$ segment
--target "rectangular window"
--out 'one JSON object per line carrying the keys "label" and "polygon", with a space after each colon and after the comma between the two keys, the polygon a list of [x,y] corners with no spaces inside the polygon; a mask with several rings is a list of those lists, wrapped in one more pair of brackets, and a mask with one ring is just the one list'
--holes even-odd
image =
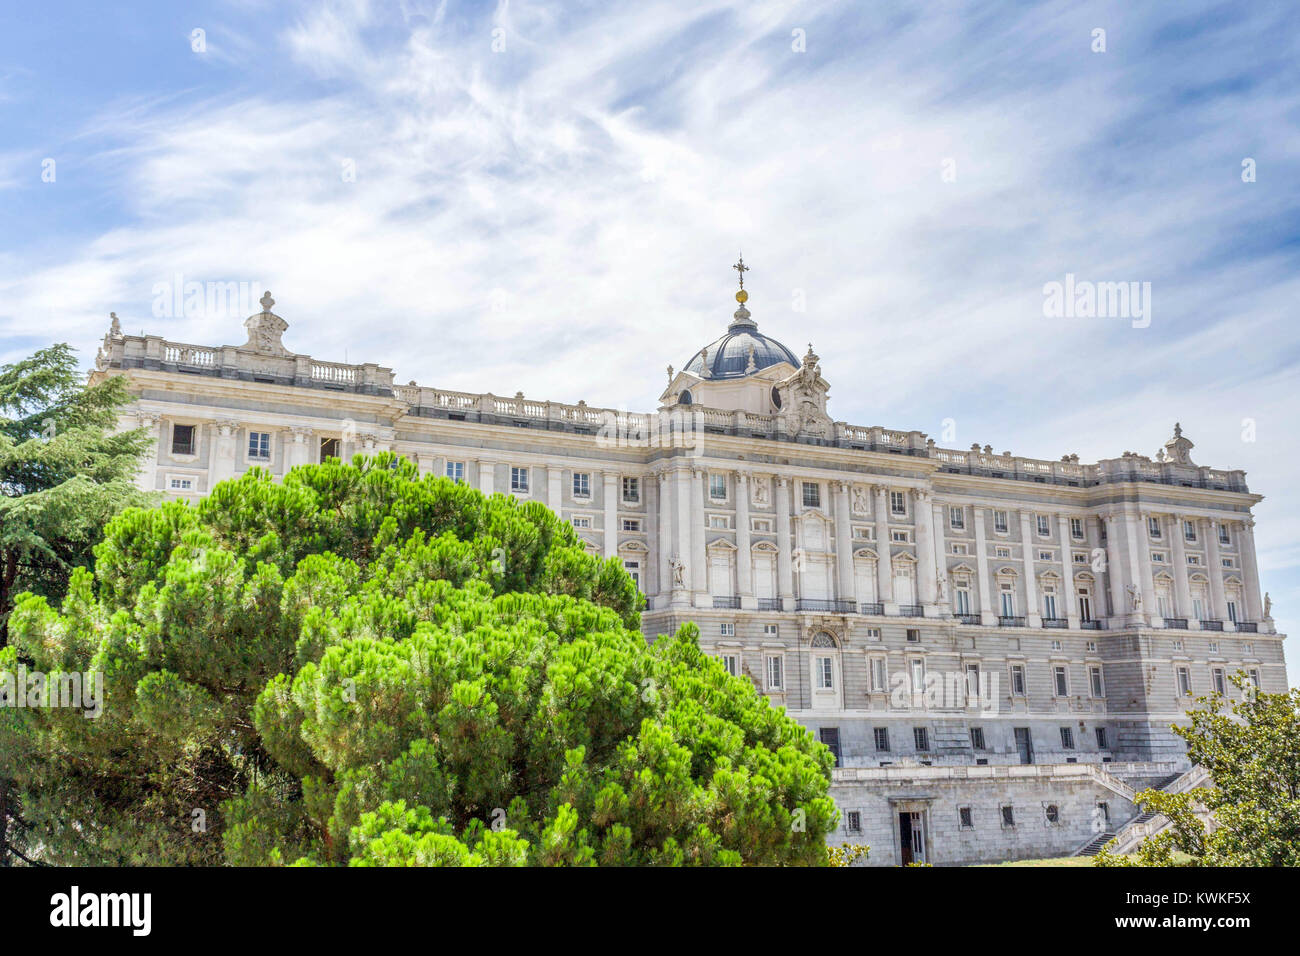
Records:
{"label": "rectangular window", "polygon": [[512,466],[510,470],[510,491],[518,493],[527,493],[529,490],[529,469],[525,467],[514,467]]}
{"label": "rectangular window", "polygon": [[249,433],[248,455],[249,459],[270,460],[270,433],[251,431]]}
{"label": "rectangular window", "polygon": [[802,502],[804,507],[813,508],[819,508],[821,505],[820,486],[818,483],[805,481],[801,483]]}
{"label": "rectangular window", "polygon": [[922,727],[914,727],[914,742],[917,751],[924,752],[929,750],[928,728]]}
{"label": "rectangular window", "polygon": [[955,555],[964,555],[968,554],[968,545],[964,543],[953,543],[951,546],[951,553]]}
{"label": "rectangular window", "polygon": [[638,590],[641,590],[640,571],[640,561],[624,561],[624,565],[625,569],[633,581]]}
{"label": "rectangular window", "polygon": [[727,491],[726,476],[722,474],[711,473],[709,476],[709,497],[714,500],[725,500],[727,496]]}
{"label": "rectangular window", "polygon": [[838,728],[819,728],[819,741],[828,748],[834,756],[835,764],[837,767],[841,765],[841,756],[839,732]]}
{"label": "rectangular window", "polygon": [[1009,805],[1005,805],[1001,807],[1002,823],[1004,827],[1014,827],[1014,814],[1013,807]]}
{"label": "rectangular window", "polygon": [[871,660],[871,679],[872,691],[876,693],[884,693],[887,687],[886,676],[886,659],[878,657]]}
{"label": "rectangular window", "polygon": [[1072,727],[1067,726],[1060,727],[1061,747],[1066,750],[1070,750],[1074,749],[1074,740]]}
{"label": "rectangular window", "polygon": [[1015,617],[1015,596],[1013,591],[1008,588],[1005,588],[1000,591],[1000,597],[1001,613],[1003,617]]}
{"label": "rectangular window", "polygon": [[1081,518],[1070,518],[1070,530],[1072,539],[1081,540],[1085,537],[1084,533],[1083,522]]}
{"label": "rectangular window", "polygon": [[902,543],[910,543],[910,532],[903,530],[893,530],[891,533],[891,537],[892,541]]}
{"label": "rectangular window", "polygon": [[906,631],[906,640],[909,642],[916,643],[920,643],[920,630],[915,628],[908,628]]}
{"label": "rectangular window", "polygon": [[1209,649],[1211,653],[1219,653],[1219,642],[1215,641],[1209,641]]}
{"label": "rectangular window", "polygon": [[570,520],[575,529],[591,529],[591,518],[587,516],[575,516]]}
{"label": "rectangular window", "polygon": [[1098,666],[1090,667],[1090,683],[1092,696],[1099,699],[1104,697],[1103,676],[1102,668]]}
{"label": "rectangular window", "polygon": [[625,532],[640,532],[642,528],[640,519],[622,519],[622,530]]}
{"label": "rectangular window", "polygon": [[971,593],[969,589],[963,587],[955,590],[954,612],[959,615],[963,616],[967,616],[971,615]]}
{"label": "rectangular window", "polygon": [[1213,668],[1213,674],[1214,688],[1216,693],[1222,695],[1226,695],[1226,687],[1225,672],[1223,668]]}
{"label": "rectangular window", "polygon": [[1256,690],[1260,690],[1262,687],[1259,670],[1251,668],[1248,672],[1249,681]]}
{"label": "rectangular window", "polygon": [[964,508],[957,506],[950,506],[949,511],[950,523],[950,527],[955,530],[962,530],[965,528],[964,519]]}
{"label": "rectangular window", "polygon": [[625,477],[622,478],[622,495],[623,501],[631,503],[639,502],[640,498],[640,479],[637,477]]}
{"label": "rectangular window", "polygon": [[1025,696],[1025,674],[1023,665],[1013,663],[1010,667],[1011,685],[1013,696]]}
{"label": "rectangular window", "polygon": [[1040,561],[1049,562],[1053,560],[1053,552],[1049,550],[1038,550],[1038,560]]}
{"label": "rectangular window", "polygon": [[906,502],[906,493],[897,491],[890,491],[890,501],[891,513],[895,515],[907,515]]}
{"label": "rectangular window", "polygon": [[1002,510],[994,510],[994,528],[995,532],[1004,534],[1008,532],[1008,515],[1006,511]]}
{"label": "rectangular window", "polygon": [[861,811],[848,811],[846,815],[847,819],[846,828],[849,833],[860,833],[862,828],[861,825]]}
{"label": "rectangular window", "polygon": [[1186,667],[1179,667],[1177,671],[1179,692],[1181,696],[1189,697],[1192,696],[1192,690],[1190,674],[1190,669]]}
{"label": "rectangular window", "polygon": [[1051,592],[1044,593],[1044,618],[1051,620],[1058,620],[1057,596]]}
{"label": "rectangular window", "polygon": [[1228,600],[1226,606],[1229,620],[1235,624],[1238,622],[1238,610],[1236,600]]}
{"label": "rectangular window", "polygon": [[1050,520],[1048,515],[1036,515],[1037,531],[1037,535],[1044,537],[1050,537]]}
{"label": "rectangular window", "polygon": [[1103,750],[1108,748],[1106,727],[1096,727],[1094,732],[1098,749]]}
{"label": "rectangular window", "polygon": [[341,458],[341,453],[340,440],[336,438],[320,438],[319,456],[318,460],[323,463],[330,458]]}
{"label": "rectangular window", "polygon": [[1066,666],[1059,665],[1054,667],[1054,673],[1055,695],[1058,697],[1068,697],[1068,676]]}
{"label": "rectangular window", "polygon": [[195,425],[173,424],[172,429],[172,455],[195,455]]}
{"label": "rectangular window", "polygon": [[1159,539],[1162,535],[1159,518],[1152,516],[1148,516],[1148,526],[1149,536],[1154,539]]}
{"label": "rectangular window", "polygon": [[910,662],[910,667],[913,693],[918,694],[923,693],[924,689],[924,662],[919,659],[915,659]]}
{"label": "rectangular window", "polygon": [[973,829],[972,811],[970,807],[959,807],[959,824],[962,829]]}
{"label": "rectangular window", "polygon": [[729,622],[725,622],[719,624],[719,631],[722,636],[734,636],[735,632],[735,627],[734,623]]}
{"label": "rectangular window", "polygon": [[832,690],[834,686],[833,660],[830,656],[817,657],[816,665],[818,689],[825,690]]}
{"label": "rectangular window", "polygon": [[177,476],[169,476],[169,490],[176,491],[188,491],[193,490],[194,484],[193,479],[189,477]]}
{"label": "rectangular window", "polygon": [[1185,520],[1183,523],[1184,536],[1186,541],[1191,542],[1195,542],[1197,538],[1196,530],[1194,522]]}
{"label": "rectangular window", "polygon": [[881,752],[890,752],[890,746],[888,728],[884,727],[875,727],[873,730],[875,750]]}
{"label": "rectangular window", "polygon": [[1194,565],[1198,566],[1201,564],[1200,555],[1187,555],[1187,561],[1188,565]]}
{"label": "rectangular window", "polygon": [[969,729],[972,749],[978,751],[984,751],[986,747],[984,732],[982,727],[973,727]]}
{"label": "rectangular window", "polygon": [[777,637],[779,633],[779,626],[776,624],[763,624],[763,632],[765,636]]}
{"label": "rectangular window", "polygon": [[722,654],[720,658],[728,674],[732,676],[738,676],[739,671],[737,654]]}
{"label": "rectangular window", "polygon": [[769,656],[767,659],[767,670],[768,688],[771,690],[780,690],[783,686],[783,659],[779,656]]}
{"label": "rectangular window", "polygon": [[997,547],[995,550],[995,557],[1000,558],[1011,558],[1011,552],[1010,548],[1004,547]]}
{"label": "rectangular window", "polygon": [[766,519],[753,519],[752,524],[752,528],[755,533],[765,534],[772,532],[772,524],[770,520]]}
{"label": "rectangular window", "polygon": [[1089,563],[1088,554],[1085,552],[1072,552],[1072,560],[1074,564],[1080,564],[1085,565]]}
{"label": "rectangular window", "polygon": [[1231,543],[1228,528],[1223,524],[1219,524],[1218,529],[1219,540],[1221,544],[1227,545]]}
{"label": "rectangular window", "polygon": [[1153,563],[1165,563],[1165,556],[1163,552],[1150,552],[1150,558]]}
{"label": "rectangular window", "polygon": [[708,521],[708,527],[712,529],[728,529],[730,526],[730,518],[726,515],[710,515]]}
{"label": "rectangular window", "polygon": [[591,495],[591,478],[590,473],[574,472],[572,476],[572,496],[576,498],[589,498]]}

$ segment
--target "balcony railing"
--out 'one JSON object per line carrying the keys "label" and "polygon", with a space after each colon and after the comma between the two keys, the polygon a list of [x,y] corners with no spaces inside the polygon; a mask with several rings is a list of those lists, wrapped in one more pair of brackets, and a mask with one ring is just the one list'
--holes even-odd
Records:
{"label": "balcony railing", "polygon": [[1026,617],[1015,616],[999,616],[998,621],[1000,627],[1026,627]]}
{"label": "balcony railing", "polygon": [[865,615],[870,615],[883,616],[884,612],[884,604],[878,603],[861,603],[859,606],[859,613]]}
{"label": "balcony railing", "polygon": [[1207,619],[1200,621],[1201,630],[1206,631],[1223,631],[1223,620]]}
{"label": "balcony railing", "polygon": [[905,617],[922,617],[924,613],[922,605],[899,605],[899,615]]}
{"label": "balcony railing", "polygon": [[797,602],[797,610],[836,613],[855,613],[855,602],[846,600],[816,599],[799,598]]}
{"label": "balcony railing", "polygon": [[718,609],[738,609],[741,607],[740,598],[737,596],[713,596],[712,601],[713,608]]}
{"label": "balcony railing", "polygon": [[1045,628],[1057,628],[1064,629],[1068,627],[1068,619],[1064,618],[1054,618],[1044,617],[1042,620],[1042,626]]}
{"label": "balcony railing", "polygon": [[980,625],[982,621],[980,614],[953,614],[954,618],[961,624],[966,625]]}
{"label": "balcony railing", "polygon": [[1255,622],[1237,622],[1237,630],[1243,632],[1254,633],[1258,633],[1258,624]]}
{"label": "balcony railing", "polygon": [[782,609],[781,598],[757,598],[758,610],[763,611],[778,611]]}
{"label": "balcony railing", "polygon": [[1084,619],[1080,621],[1080,629],[1089,630],[1101,630],[1101,621],[1096,619]]}
{"label": "balcony railing", "polygon": [[1188,628],[1188,621],[1184,618],[1165,618],[1164,621],[1165,628],[1187,630]]}

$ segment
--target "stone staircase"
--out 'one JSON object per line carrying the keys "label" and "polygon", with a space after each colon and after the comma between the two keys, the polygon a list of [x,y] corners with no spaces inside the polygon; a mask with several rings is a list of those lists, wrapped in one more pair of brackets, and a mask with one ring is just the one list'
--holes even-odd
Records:
{"label": "stone staircase", "polygon": [[1116,831],[1107,831],[1097,835],[1084,845],[1074,852],[1073,856],[1093,857],[1112,839],[1116,836]]}
{"label": "stone staircase", "polygon": [[[1161,831],[1170,824],[1168,819],[1153,811],[1144,811],[1126,823],[1117,831],[1098,834],[1078,849],[1073,856],[1093,856],[1109,843],[1110,852],[1120,855],[1131,853],[1145,838]],[[1186,772],[1172,774],[1160,780],[1149,788],[1172,793],[1179,793],[1205,784],[1210,777],[1203,767],[1195,766]]]}

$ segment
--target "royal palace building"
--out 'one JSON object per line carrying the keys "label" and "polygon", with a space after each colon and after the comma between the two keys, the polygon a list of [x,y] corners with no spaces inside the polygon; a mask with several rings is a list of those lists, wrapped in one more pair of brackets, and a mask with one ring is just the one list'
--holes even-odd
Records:
{"label": "royal palace building", "polygon": [[1138,816],[1131,798],[1143,786],[1183,789],[1204,782],[1172,728],[1208,693],[1241,696],[1232,676],[1271,692],[1287,688],[1283,649],[1259,585],[1251,509],[1262,497],[1248,490],[1243,472],[1197,465],[1180,426],[1154,458],[1130,452],[1094,463],[1024,458],[983,446],[945,449],[919,431],[838,423],[828,413],[829,386],[811,346],[802,358],[760,331],[748,309],[741,262],[739,304],[725,330],[669,376],[655,411],[643,413],[396,383],[389,367],[324,361],[287,350],[269,293],[245,324],[249,340],[238,346],[200,346],[123,334],[115,316],[90,378],[125,375],[135,398],[122,426],[147,426],[157,437],[156,454],[140,475],[141,486],[191,500],[253,465],[280,476],[298,464],[389,449],[432,473],[547,505],[572,524],[591,552],[620,559],[646,596],[643,628],[648,640],[695,621],[705,648],[807,727],[837,756],[832,791],[842,815],[832,842],[870,844],[869,864],[959,863],[1089,853],[1114,835],[1123,850],[1163,823]]}

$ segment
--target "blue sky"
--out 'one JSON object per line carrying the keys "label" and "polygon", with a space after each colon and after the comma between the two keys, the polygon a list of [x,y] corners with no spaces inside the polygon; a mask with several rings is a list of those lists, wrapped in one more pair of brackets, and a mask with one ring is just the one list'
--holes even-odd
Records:
{"label": "blue sky", "polygon": [[[516,3],[175,3],[9,5],[0,16],[0,362],[57,339],[72,342],[89,362],[114,310],[128,329],[206,345],[243,341],[242,315],[153,316],[154,285],[173,279],[244,282],[274,290],[289,347],[325,358],[391,364],[401,381],[640,409],[653,408],[668,364],[679,367],[730,319],[735,254],[746,251],[751,310],[762,328],[801,354],[810,338],[821,356],[836,419],[940,434],[944,418],[956,420],[955,448],[976,442],[1046,459],[1154,452],[1180,420],[1199,464],[1244,469],[1255,492],[1262,575],[1282,630],[1300,624],[1300,507],[1295,488],[1300,222],[1300,8],[1288,4],[969,3]],[[1152,322],[1044,317],[1043,286],[1065,277],[1152,283]],[[1241,181],[1246,158],[1255,160],[1256,182]],[[1095,29],[1105,29],[1106,51],[1093,52]]]}

